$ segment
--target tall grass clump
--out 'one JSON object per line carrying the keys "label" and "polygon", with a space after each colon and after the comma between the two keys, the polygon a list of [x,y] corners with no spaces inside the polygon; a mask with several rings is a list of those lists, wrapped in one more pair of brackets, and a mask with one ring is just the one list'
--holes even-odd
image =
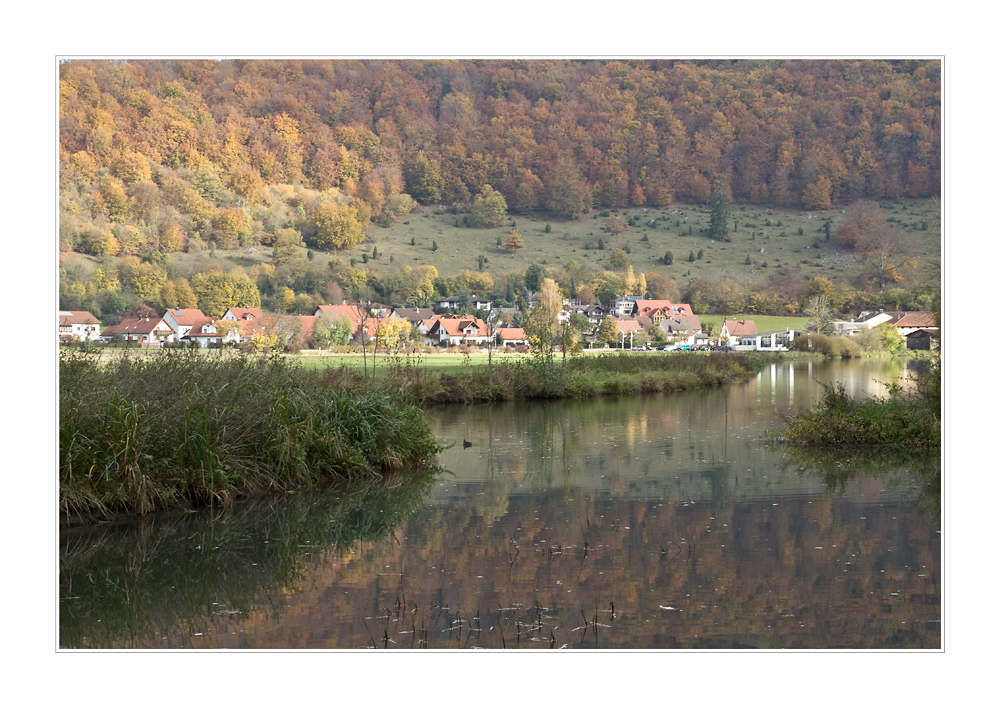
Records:
{"label": "tall grass clump", "polygon": [[347,388],[319,372],[306,370],[281,357],[204,357],[182,352],[168,352],[161,356],[144,358],[126,356],[102,363],[87,355],[69,354],[60,357],[60,501],[63,514],[87,518],[118,513],[143,513],[180,504],[226,503],[235,497],[311,484],[325,478],[378,476],[382,471],[427,465],[441,448],[417,408],[404,393],[381,386]]}

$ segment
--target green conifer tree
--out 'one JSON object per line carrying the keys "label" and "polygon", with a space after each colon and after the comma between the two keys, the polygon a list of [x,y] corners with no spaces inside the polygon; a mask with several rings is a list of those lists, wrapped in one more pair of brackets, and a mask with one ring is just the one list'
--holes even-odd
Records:
{"label": "green conifer tree", "polygon": [[730,215],[729,210],[730,198],[727,184],[723,176],[719,173],[712,184],[710,198],[711,211],[709,229],[709,236],[715,239],[729,240],[728,227]]}

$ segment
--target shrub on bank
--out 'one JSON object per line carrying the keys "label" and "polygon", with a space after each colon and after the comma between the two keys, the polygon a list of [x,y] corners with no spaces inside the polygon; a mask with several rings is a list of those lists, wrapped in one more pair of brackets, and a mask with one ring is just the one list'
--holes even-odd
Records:
{"label": "shrub on bank", "polygon": [[795,351],[820,353],[835,358],[859,358],[862,354],[862,348],[849,337],[837,336],[828,336],[814,332],[810,332],[793,340],[792,346]]}
{"label": "shrub on bank", "polygon": [[787,440],[795,444],[812,447],[847,446],[882,446],[915,450],[940,449],[940,365],[935,361],[919,375],[917,392],[913,394],[904,393],[898,385],[889,386],[886,397],[873,396],[862,399],[856,399],[848,395],[843,385],[825,385],[823,398],[815,408],[799,415],[791,421],[785,433]]}

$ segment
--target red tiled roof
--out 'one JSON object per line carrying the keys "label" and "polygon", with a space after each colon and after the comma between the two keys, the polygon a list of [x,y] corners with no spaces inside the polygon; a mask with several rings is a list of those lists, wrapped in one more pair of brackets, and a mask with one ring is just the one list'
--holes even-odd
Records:
{"label": "red tiled roof", "polygon": [[[439,328],[444,330],[450,337],[477,336],[486,336],[488,332],[487,326],[481,319],[464,317],[442,317],[437,324]],[[478,328],[478,334],[466,335],[465,330],[472,326]]]}
{"label": "red tiled roof", "polygon": [[935,315],[932,313],[907,313],[893,324],[897,327],[931,327],[936,328],[937,326]]}
{"label": "red tiled roof", "polygon": [[752,320],[727,320],[724,322],[730,336],[753,336],[758,334],[755,324]]}
{"label": "red tiled roof", "polygon": [[[650,316],[658,310],[662,310],[665,316],[690,315],[694,312],[689,304],[681,303],[673,303],[668,300],[651,300],[641,299],[634,302],[637,314]],[[673,312],[676,307],[677,312]]]}
{"label": "red tiled roof", "polygon": [[248,308],[232,307],[227,310],[237,319],[244,320],[249,316],[253,317],[255,319],[263,317],[264,313],[262,309],[258,308]]}
{"label": "red tiled roof", "polygon": [[620,333],[628,334],[631,332],[636,332],[641,331],[642,328],[640,322],[636,319],[615,318],[618,329]]}
{"label": "red tiled roof", "polygon": [[168,312],[178,325],[190,325],[199,324],[206,319],[206,315],[199,309],[168,309],[163,316],[165,319]]}
{"label": "red tiled roof", "polygon": [[301,324],[302,330],[302,334],[307,337],[312,334],[316,319],[316,316],[298,316],[298,319]]}
{"label": "red tiled roof", "polygon": [[100,321],[88,311],[74,311],[58,310],[59,325],[86,324],[100,324]]}
{"label": "red tiled roof", "polygon": [[109,327],[103,331],[101,336],[112,336],[118,334],[126,335],[149,334],[153,332],[160,323],[165,324],[161,318],[131,318],[123,320],[119,325]]}
{"label": "red tiled roof", "polygon": [[513,328],[499,328],[495,331],[499,334],[501,340],[526,340],[526,335],[523,328]]}
{"label": "red tiled roof", "polygon": [[364,318],[364,315],[358,306],[354,305],[341,305],[335,306],[331,305],[317,306],[318,316],[324,316],[336,319],[347,317],[357,327]]}

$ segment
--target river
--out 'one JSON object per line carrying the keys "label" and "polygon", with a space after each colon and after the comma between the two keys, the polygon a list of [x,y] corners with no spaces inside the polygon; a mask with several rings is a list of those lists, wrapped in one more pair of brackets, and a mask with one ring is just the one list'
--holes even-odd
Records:
{"label": "river", "polygon": [[64,531],[60,539],[60,646],[67,648],[254,649],[460,648],[716,649],[941,648],[940,460],[934,459],[806,459],[767,444],[767,431],[780,429],[785,416],[817,403],[823,382],[841,382],[857,396],[881,391],[907,373],[899,360],[775,363],[748,382],[711,390],[629,398],[433,408],[430,415],[436,434],[454,445],[441,454],[438,474],[395,478],[379,484],[344,485],[214,510],[163,515],[137,523]]}

